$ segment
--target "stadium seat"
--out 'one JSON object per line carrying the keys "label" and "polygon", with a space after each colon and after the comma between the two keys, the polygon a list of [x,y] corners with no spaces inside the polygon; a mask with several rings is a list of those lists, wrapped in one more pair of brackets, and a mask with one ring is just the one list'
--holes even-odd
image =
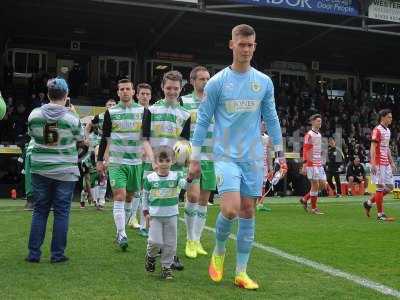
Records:
{"label": "stadium seat", "polygon": [[341,185],[341,191],[342,195],[347,196],[348,192],[348,183],[346,182],[342,182]]}
{"label": "stadium seat", "polygon": [[353,184],[353,188],[351,189],[352,195],[364,195],[365,191],[365,188],[364,181],[360,182],[362,183],[355,183]]}
{"label": "stadium seat", "polygon": [[393,191],[393,195],[394,199],[400,199],[400,190],[399,188],[395,188]]}

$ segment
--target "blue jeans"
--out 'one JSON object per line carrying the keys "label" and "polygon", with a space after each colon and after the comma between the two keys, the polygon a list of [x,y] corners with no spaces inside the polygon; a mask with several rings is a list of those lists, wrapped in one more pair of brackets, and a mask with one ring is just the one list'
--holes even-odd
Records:
{"label": "blue jeans", "polygon": [[76,182],[66,181],[61,181],[53,179],[36,174],[32,174],[32,190],[34,205],[28,248],[29,250],[29,258],[34,259],[39,259],[41,255],[41,247],[44,241],[48,216],[52,206],[54,210],[54,215],[53,230],[51,246],[51,260],[57,260],[63,257],[67,242],[67,236],[69,221],[69,213],[75,185]]}

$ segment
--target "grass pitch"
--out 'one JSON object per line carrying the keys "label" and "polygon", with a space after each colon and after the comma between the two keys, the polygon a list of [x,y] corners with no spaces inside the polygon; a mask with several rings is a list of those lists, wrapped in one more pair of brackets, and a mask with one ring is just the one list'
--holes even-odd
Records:
{"label": "grass pitch", "polygon": [[[23,201],[1,199],[0,204],[0,269],[1,273],[0,288],[0,299],[209,299],[394,299],[345,279],[339,278],[277,256],[258,248],[253,249],[247,273],[261,285],[258,291],[244,291],[233,286],[235,259],[235,241],[229,240],[223,281],[218,285],[210,281],[207,272],[209,256],[190,259],[184,258],[185,228],[183,221],[179,223],[178,252],[185,266],[185,271],[174,273],[175,279],[170,282],[162,281],[159,276],[159,266],[154,274],[148,275],[144,269],[144,260],[146,240],[138,235],[136,230],[128,229],[129,245],[128,251],[123,253],[113,243],[115,232],[111,209],[112,203],[107,203],[107,210],[98,213],[92,206],[82,210],[74,203],[71,214],[67,254],[71,258],[66,264],[49,264],[49,254],[52,220],[50,216],[41,263],[29,264],[24,261],[27,251],[27,242],[32,213],[23,211]],[[361,206],[362,197],[336,198],[321,198],[319,207],[327,214],[320,216],[306,214],[297,202],[297,198],[268,198],[272,212],[258,212],[256,222],[256,241],[261,244],[274,247],[291,254],[303,257],[388,286],[400,291],[400,222],[384,223],[377,222],[375,217],[366,218]],[[400,219],[400,201],[388,196],[385,200],[385,212]],[[202,241],[205,249],[211,252],[214,242],[214,234],[205,229]],[[209,208],[207,226],[214,227],[218,208],[217,204]]]}

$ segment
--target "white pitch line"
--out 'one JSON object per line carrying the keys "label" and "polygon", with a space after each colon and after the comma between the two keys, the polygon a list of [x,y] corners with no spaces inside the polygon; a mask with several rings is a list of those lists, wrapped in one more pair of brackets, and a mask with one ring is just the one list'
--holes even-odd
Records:
{"label": "white pitch line", "polygon": [[[273,247],[263,245],[257,242],[253,242],[253,246],[259,249],[263,250],[267,252],[286,259],[312,268],[336,277],[342,278],[370,289],[385,295],[393,296],[399,298],[400,298],[400,291],[389,287],[384,285],[362,277],[348,273],[320,263],[299,256],[293,255]],[[215,228],[205,226],[204,228],[209,231],[215,233]],[[233,240],[236,240],[236,236],[232,234],[228,237]],[[179,218],[180,220],[184,222],[184,218]]]}

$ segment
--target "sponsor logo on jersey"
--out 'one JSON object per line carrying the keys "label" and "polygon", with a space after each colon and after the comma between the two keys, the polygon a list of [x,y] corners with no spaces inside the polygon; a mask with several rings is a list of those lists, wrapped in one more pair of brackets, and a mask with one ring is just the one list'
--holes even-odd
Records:
{"label": "sponsor logo on jersey", "polygon": [[249,112],[253,112],[257,110],[260,104],[260,101],[256,100],[227,100],[229,101],[225,101],[225,108],[228,113],[234,113]]}

